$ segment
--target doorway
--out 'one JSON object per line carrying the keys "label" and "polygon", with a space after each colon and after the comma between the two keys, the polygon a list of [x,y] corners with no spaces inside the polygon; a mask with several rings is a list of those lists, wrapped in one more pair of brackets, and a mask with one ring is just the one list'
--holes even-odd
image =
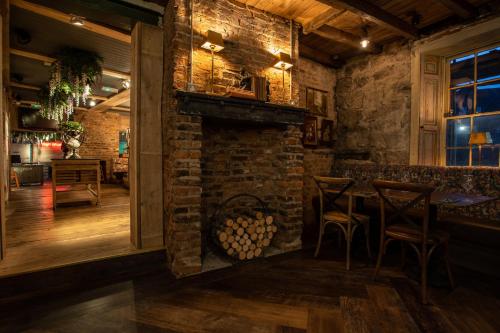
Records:
{"label": "doorway", "polygon": [[[0,277],[146,251],[135,240],[137,235],[131,234],[131,208],[129,159],[133,153],[131,129],[131,88],[134,84],[132,77],[132,42],[131,31],[135,21],[115,13],[103,17],[103,13],[90,10],[82,2],[62,1],[57,3],[57,8],[49,1],[11,1],[9,34],[10,72],[9,84],[10,88],[9,118],[7,136],[8,150],[6,167],[8,176],[8,198],[5,211],[5,257],[0,263]],[[54,64],[63,62],[64,56],[71,61],[84,61],[94,57],[102,69],[90,85],[91,92],[82,96],[73,96],[71,110],[63,109],[61,118],[45,115],[46,101],[43,89],[53,90]],[[83,171],[75,171],[70,181],[63,175],[54,180],[53,161],[63,160],[73,154],[73,149],[62,136],[61,124],[73,122],[83,128],[78,153],[83,160],[91,160],[98,164],[97,178],[87,179]],[[99,202],[91,193],[99,192]]]}

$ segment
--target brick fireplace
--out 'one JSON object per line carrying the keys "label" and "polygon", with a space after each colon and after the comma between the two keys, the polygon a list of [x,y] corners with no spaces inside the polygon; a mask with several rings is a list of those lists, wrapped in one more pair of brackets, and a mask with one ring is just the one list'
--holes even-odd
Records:
{"label": "brick fireplace", "polygon": [[263,255],[268,255],[300,249],[303,218],[303,152],[301,127],[305,110],[293,107],[178,91],[176,95],[177,103],[175,130],[176,148],[167,168],[173,184],[169,205],[167,229],[167,245],[173,272],[179,275],[193,274],[209,268],[218,268],[205,262],[212,254],[207,245],[213,215],[218,206],[226,199],[236,194],[245,193],[255,195],[265,201],[279,228],[279,232]]}

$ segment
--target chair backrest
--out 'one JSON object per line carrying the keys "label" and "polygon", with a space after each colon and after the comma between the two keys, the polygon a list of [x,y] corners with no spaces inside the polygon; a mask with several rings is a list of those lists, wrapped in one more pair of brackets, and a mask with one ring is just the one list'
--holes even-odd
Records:
{"label": "chair backrest", "polygon": [[315,181],[319,191],[320,201],[320,208],[321,214],[323,214],[326,203],[330,203],[333,207],[342,212],[347,214],[347,215],[351,216],[352,212],[352,197],[353,196],[349,195],[348,207],[348,211],[344,212],[344,210],[336,201],[340,198],[345,194],[349,193],[349,189],[354,185],[353,179],[349,178],[338,178],[330,177],[314,176],[314,181]]}
{"label": "chair backrest", "polygon": [[[381,232],[384,232],[385,228],[394,221],[400,222],[402,220],[408,224],[415,224],[414,220],[408,215],[408,210],[419,207],[423,204],[424,215],[421,223],[424,245],[427,240],[428,229],[430,213],[430,200],[434,187],[428,185],[412,183],[405,183],[393,181],[379,180],[375,180],[372,184],[378,193],[380,198],[381,228]],[[387,205],[391,210],[386,209]]]}

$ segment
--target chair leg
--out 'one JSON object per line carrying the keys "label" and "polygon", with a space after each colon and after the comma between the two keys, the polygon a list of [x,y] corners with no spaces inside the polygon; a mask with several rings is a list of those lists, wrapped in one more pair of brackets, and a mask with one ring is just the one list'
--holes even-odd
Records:
{"label": "chair leg", "polygon": [[428,262],[427,255],[426,251],[422,251],[421,256],[421,292],[422,302],[423,304],[427,304],[427,266]]}
{"label": "chair leg", "polygon": [[350,255],[351,249],[352,231],[352,227],[350,222],[348,225],[347,232],[345,236],[346,242],[346,270],[350,270]]}
{"label": "chair leg", "polygon": [[450,285],[450,288],[453,289],[455,288],[455,285],[453,277],[449,260],[448,249],[449,251],[449,244],[447,241],[444,245],[444,258],[446,266],[448,277]]}
{"label": "chair leg", "polygon": [[321,244],[324,231],[325,227],[324,223],[322,222],[321,221],[320,226],[319,235],[317,244],[315,252],[314,257],[317,257],[318,256]]}
{"label": "chair leg", "polygon": [[406,261],[406,243],[403,241],[401,241],[401,270],[404,270]]}
{"label": "chair leg", "polygon": [[385,238],[383,234],[382,233],[380,240],[379,251],[374,275],[375,278],[378,274],[381,266],[382,260],[385,250]]}
{"label": "chair leg", "polygon": [[368,221],[364,226],[365,237],[366,241],[367,252],[369,259],[372,259],[372,256],[370,244],[370,224]]}

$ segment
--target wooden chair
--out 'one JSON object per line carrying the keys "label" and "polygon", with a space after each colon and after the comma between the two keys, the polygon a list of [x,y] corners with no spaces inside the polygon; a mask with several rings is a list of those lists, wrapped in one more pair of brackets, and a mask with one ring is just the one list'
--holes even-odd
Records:
{"label": "wooden chair", "polygon": [[[353,213],[353,198],[352,194],[349,190],[353,186],[354,182],[351,178],[335,178],[314,176],[314,179],[319,189],[320,203],[320,229],[318,241],[315,253],[316,258],[319,252],[325,228],[329,224],[336,224],[344,234],[347,248],[346,253],[346,269],[350,270],[350,257],[352,237],[357,228],[361,224],[364,226],[368,256],[371,258],[371,254],[369,240],[369,217],[358,213]],[[341,206],[336,201],[345,194],[348,194],[348,204],[347,211]],[[329,203],[335,209],[326,211],[326,206]]]}
{"label": "wooden chair", "polygon": [[17,174],[16,171],[15,171],[11,169],[10,174],[10,178],[11,182],[14,181],[17,189],[21,188],[20,187],[20,182]]}
{"label": "wooden chair", "polygon": [[[380,229],[380,247],[374,276],[378,275],[381,266],[383,254],[385,254],[387,246],[391,241],[398,240],[402,242],[403,260],[404,261],[405,246],[408,245],[417,253],[421,270],[421,295],[422,303],[427,304],[427,266],[430,257],[437,247],[442,245],[444,249],[444,257],[449,280],[452,289],[454,284],[448,259],[448,248],[449,234],[443,231],[437,230],[433,230],[429,231],[430,209],[430,199],[434,188],[430,186],[420,184],[395,182],[391,181],[375,180],[372,184],[379,194],[380,200],[381,228]],[[409,216],[409,209],[420,208],[418,205],[423,203],[423,215],[422,222],[419,224]]]}

